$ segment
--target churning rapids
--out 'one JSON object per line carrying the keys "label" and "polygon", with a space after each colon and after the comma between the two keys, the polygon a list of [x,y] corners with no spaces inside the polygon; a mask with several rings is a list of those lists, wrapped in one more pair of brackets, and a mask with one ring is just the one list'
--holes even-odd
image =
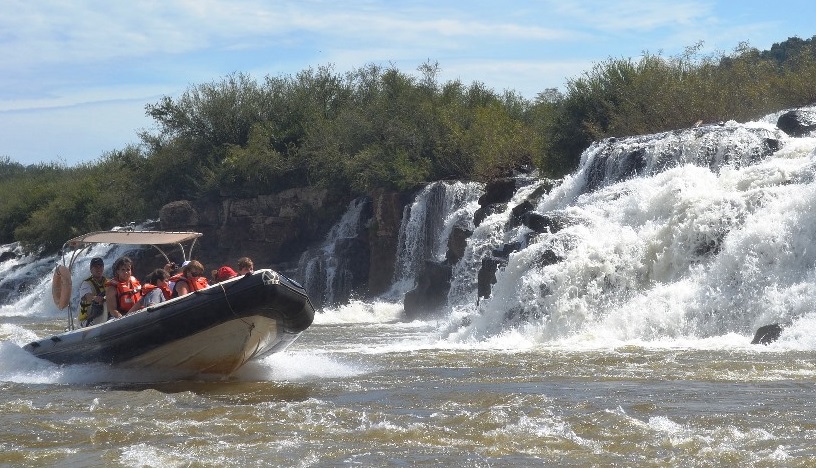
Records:
{"label": "churning rapids", "polygon": [[[511,201],[478,211],[485,186],[473,183],[438,181],[419,193],[404,215],[392,290],[378,300],[342,302],[347,263],[334,254],[335,244],[366,226],[358,200],[322,245],[301,262],[302,281],[326,305],[311,328],[286,352],[246,366],[230,379],[181,381],[167,375],[128,372],[89,365],[59,367],[28,355],[19,345],[63,330],[66,317],[51,304],[50,274],[56,260],[22,256],[15,244],[0,247],[0,291],[7,300],[0,308],[0,465],[163,466],[336,466],[340,465],[591,466],[806,466],[816,464],[816,407],[816,181],[816,131],[794,138],[776,127],[781,112],[750,123],[729,122],[652,135],[597,142],[584,152],[579,170],[559,182],[519,175]],[[453,266],[447,302],[436,314],[407,319],[401,302],[428,261],[444,263],[452,231],[470,231],[462,256]],[[771,322],[784,326],[779,340],[767,346],[749,344],[756,328]],[[480,297],[479,274],[488,258],[497,262],[488,297]],[[516,221],[522,205],[544,228]],[[88,266],[80,262],[73,280],[78,285]],[[121,253],[100,249],[93,253],[111,260]]]}

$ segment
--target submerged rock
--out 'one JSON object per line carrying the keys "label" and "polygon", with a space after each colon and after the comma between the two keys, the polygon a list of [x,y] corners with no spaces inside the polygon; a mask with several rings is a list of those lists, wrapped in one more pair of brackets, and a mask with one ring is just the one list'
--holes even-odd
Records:
{"label": "submerged rock", "polygon": [[762,344],[766,345],[776,341],[779,337],[782,331],[781,325],[777,324],[771,324],[760,327],[757,331],[751,343],[754,344]]}
{"label": "submerged rock", "polygon": [[789,135],[795,137],[802,137],[809,136],[812,132],[816,131],[816,110],[810,109],[795,109],[784,113],[780,116],[777,122],[777,127]]}

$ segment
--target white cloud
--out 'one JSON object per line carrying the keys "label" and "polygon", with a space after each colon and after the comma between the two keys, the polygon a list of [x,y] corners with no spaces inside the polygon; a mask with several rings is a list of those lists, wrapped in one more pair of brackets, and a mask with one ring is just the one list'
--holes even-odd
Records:
{"label": "white cloud", "polygon": [[[506,3],[487,0],[351,0],[343,2],[312,0],[152,0],[129,2],[103,0],[4,0],[0,26],[0,122],[17,129],[0,137],[0,155],[16,156],[30,150],[18,135],[34,134],[25,125],[63,127],[58,147],[80,146],[79,135],[97,135],[99,140],[118,138],[126,145],[137,129],[120,126],[142,119],[143,107],[163,95],[176,95],[192,84],[215,81],[232,72],[247,72],[259,79],[266,75],[291,75],[310,66],[333,64],[339,74],[372,63],[396,66],[409,74],[428,59],[440,63],[440,80],[479,81],[498,91],[513,89],[530,98],[545,88],[558,87],[610,56],[636,56],[643,50],[675,54],[703,39],[707,48],[730,50],[741,40],[763,39],[769,47],[771,34],[783,31],[776,41],[785,40],[784,24],[756,12],[772,7],[757,0],[742,0],[739,15],[723,0],[575,0],[512,0]],[[135,118],[105,126],[86,109],[104,109],[114,122],[114,107]],[[54,146],[43,137],[26,144]],[[91,134],[78,130],[87,118]]]}

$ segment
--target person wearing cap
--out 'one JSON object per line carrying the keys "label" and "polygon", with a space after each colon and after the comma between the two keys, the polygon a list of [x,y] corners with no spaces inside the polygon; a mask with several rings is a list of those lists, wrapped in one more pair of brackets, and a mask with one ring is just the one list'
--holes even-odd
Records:
{"label": "person wearing cap", "polygon": [[220,267],[215,273],[215,278],[216,282],[222,282],[238,275],[230,266],[224,266]]}
{"label": "person wearing cap", "polygon": [[94,257],[90,263],[90,271],[91,275],[83,280],[79,288],[80,306],[80,310],[78,318],[81,326],[87,326],[105,321],[103,310],[105,299],[105,284],[107,279],[104,275],[104,263],[103,259],[99,257]]}

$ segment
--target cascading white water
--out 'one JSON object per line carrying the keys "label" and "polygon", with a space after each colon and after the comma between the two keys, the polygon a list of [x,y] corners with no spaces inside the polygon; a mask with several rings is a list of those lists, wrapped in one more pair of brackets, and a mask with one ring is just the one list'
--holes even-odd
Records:
{"label": "cascading white water", "polygon": [[[447,332],[452,339],[481,339],[515,328],[537,342],[561,339],[580,334],[603,340],[652,340],[677,337],[703,337],[734,333],[748,334],[760,325],[777,321],[793,325],[811,315],[816,297],[816,185],[816,138],[789,138],[769,123],[758,122],[745,125],[733,123],[712,131],[697,129],[595,144],[584,153],[581,168],[539,201],[536,212],[557,215],[567,220],[566,227],[555,233],[536,234],[527,246],[511,255],[507,266],[499,271],[490,298],[475,306],[472,297],[450,304],[455,313]],[[471,238],[469,251],[478,252],[530,237],[529,228],[506,230],[507,212],[488,217]],[[462,270],[474,271],[479,255],[471,255]],[[555,253],[562,261],[551,264],[542,260],[547,252]],[[458,326],[466,315],[466,326]]]}
{"label": "cascading white water", "polygon": [[473,182],[452,182],[442,181],[429,184],[416,196],[415,201],[404,210],[398,238],[394,285],[386,297],[400,297],[413,288],[426,259],[440,262],[445,260],[448,240],[454,228],[458,227],[470,231],[474,229],[473,218],[478,206],[477,201],[483,189],[483,185]]}
{"label": "cascading white water", "polygon": [[365,207],[371,202],[366,198],[362,197],[352,201],[343,216],[330,230],[325,240],[318,248],[304,252],[300,259],[298,269],[305,288],[318,305],[333,305],[339,302],[348,300],[353,281],[348,270],[344,268],[336,250],[339,240],[357,238],[365,227],[366,220],[364,216]]}

